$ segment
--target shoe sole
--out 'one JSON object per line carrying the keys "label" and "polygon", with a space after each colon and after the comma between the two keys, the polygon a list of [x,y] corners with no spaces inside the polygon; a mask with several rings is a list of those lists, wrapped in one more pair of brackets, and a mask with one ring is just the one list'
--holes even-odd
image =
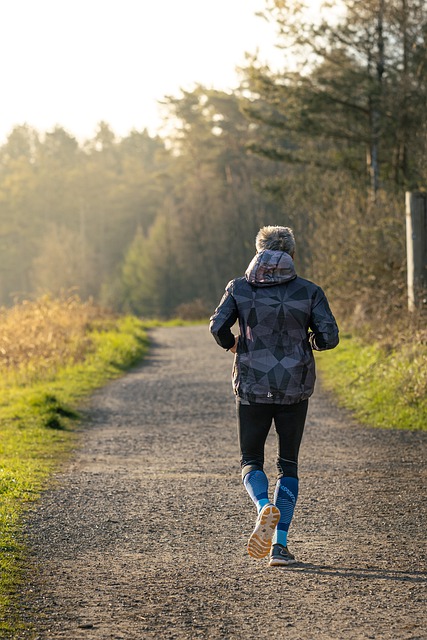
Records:
{"label": "shoe sole", "polygon": [[269,564],[269,566],[273,567],[278,566],[287,566],[297,564],[297,560],[295,559],[291,559],[287,560],[283,559],[270,559]]}
{"label": "shoe sole", "polygon": [[248,541],[247,550],[249,555],[254,558],[259,559],[267,556],[270,551],[273,535],[280,518],[280,510],[274,505],[266,505],[262,511],[254,529]]}

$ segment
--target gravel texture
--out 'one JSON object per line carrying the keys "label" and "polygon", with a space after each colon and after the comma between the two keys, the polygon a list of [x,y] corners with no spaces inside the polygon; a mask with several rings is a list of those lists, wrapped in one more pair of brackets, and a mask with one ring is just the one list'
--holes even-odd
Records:
{"label": "gravel texture", "polygon": [[[155,329],[152,333],[152,350],[143,365],[94,394],[77,451],[28,518],[29,564],[22,596],[22,614],[28,628],[17,637],[36,640],[185,639],[233,639],[346,640],[367,639],[420,640],[427,637],[426,622],[425,467],[426,433],[370,429],[356,425],[347,413],[336,408],[318,386],[312,399],[300,456],[300,493],[288,545],[301,562],[293,567],[269,568],[266,559],[255,561],[246,554],[246,543],[257,514],[241,483],[231,380],[232,355],[217,347],[205,326]],[[267,442],[266,469],[273,487],[275,480],[275,437],[273,428]]]}

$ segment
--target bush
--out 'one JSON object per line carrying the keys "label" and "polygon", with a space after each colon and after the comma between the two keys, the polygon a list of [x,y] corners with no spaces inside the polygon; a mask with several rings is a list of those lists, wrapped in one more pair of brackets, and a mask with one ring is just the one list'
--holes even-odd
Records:
{"label": "bush", "polygon": [[182,320],[191,321],[204,320],[210,317],[212,313],[212,309],[208,306],[206,302],[199,298],[187,303],[183,303],[177,306],[173,315],[177,318]]}

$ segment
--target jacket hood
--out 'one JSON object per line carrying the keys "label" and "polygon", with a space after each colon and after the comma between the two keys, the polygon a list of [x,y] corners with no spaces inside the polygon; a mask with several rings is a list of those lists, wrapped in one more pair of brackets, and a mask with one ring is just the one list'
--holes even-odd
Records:
{"label": "jacket hood", "polygon": [[251,284],[257,286],[270,286],[284,283],[296,278],[296,272],[292,258],[288,253],[280,251],[265,250],[256,254],[249,265],[245,273],[246,280]]}

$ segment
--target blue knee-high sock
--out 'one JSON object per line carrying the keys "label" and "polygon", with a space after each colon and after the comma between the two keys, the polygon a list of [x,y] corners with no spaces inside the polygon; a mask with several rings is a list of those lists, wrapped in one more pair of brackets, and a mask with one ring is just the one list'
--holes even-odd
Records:
{"label": "blue knee-high sock", "polygon": [[249,495],[256,506],[259,513],[264,506],[269,503],[268,494],[268,479],[265,473],[260,470],[253,470],[246,474],[243,480],[243,483]]}
{"label": "blue knee-high sock", "polygon": [[292,519],[298,495],[298,479],[294,477],[283,477],[277,480],[274,497],[274,503],[279,509],[281,514],[280,519],[273,537],[273,544],[282,544],[283,546],[287,546],[287,538],[288,532]]}

